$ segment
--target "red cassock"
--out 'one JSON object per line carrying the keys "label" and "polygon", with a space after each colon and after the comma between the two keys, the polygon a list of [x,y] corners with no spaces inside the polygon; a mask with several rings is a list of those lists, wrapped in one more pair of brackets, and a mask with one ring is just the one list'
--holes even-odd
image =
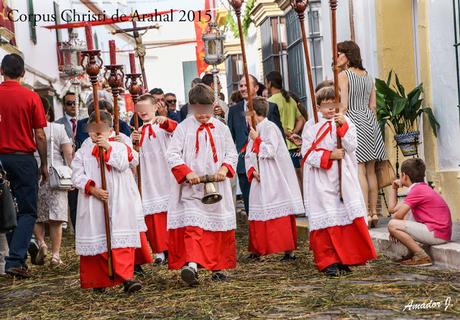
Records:
{"label": "red cassock", "polygon": [[114,273],[115,276],[113,280],[109,279],[108,274],[107,252],[93,256],[80,256],[80,278],[81,288],[85,289],[90,288],[101,288],[112,287],[123,283],[124,281],[132,279],[134,276],[134,260],[135,248],[117,248],[112,250],[112,257]]}
{"label": "red cassock", "polygon": [[236,267],[236,251],[235,230],[218,232],[202,230],[204,229],[192,226],[188,226],[177,229],[169,230],[169,244],[170,248],[168,257],[169,263],[169,269],[180,269],[189,262],[194,262],[207,269],[215,271],[227,269],[232,269]]}
{"label": "red cassock", "polygon": [[141,243],[141,247],[135,249],[135,265],[141,265],[148,264],[153,262],[153,260],[149,246],[148,240],[147,239],[146,232],[141,232],[140,235]]}
{"label": "red cassock", "polygon": [[352,224],[341,226],[335,226],[310,232],[310,247],[313,251],[316,265],[319,270],[322,270],[328,266],[335,263],[340,263],[346,265],[363,265],[368,261],[376,258],[376,253],[364,218],[360,217],[355,219]]}
{"label": "red cassock", "polygon": [[160,253],[164,252],[168,250],[168,242],[167,219],[167,212],[161,212],[150,215],[145,216],[145,221],[148,229],[146,233],[148,241],[150,244],[153,253]]}
{"label": "red cassock", "polygon": [[261,256],[289,251],[297,250],[297,239],[296,220],[295,215],[291,215],[264,221],[249,221],[249,246],[248,250],[251,252]]}

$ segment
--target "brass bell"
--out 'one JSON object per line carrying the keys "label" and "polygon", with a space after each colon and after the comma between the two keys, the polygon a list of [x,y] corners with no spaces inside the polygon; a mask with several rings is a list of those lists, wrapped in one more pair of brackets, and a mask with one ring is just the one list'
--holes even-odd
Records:
{"label": "brass bell", "polygon": [[204,183],[204,195],[201,201],[202,201],[203,204],[214,204],[222,200],[222,195],[219,194],[216,190],[216,188],[213,182],[209,181],[208,181]]}

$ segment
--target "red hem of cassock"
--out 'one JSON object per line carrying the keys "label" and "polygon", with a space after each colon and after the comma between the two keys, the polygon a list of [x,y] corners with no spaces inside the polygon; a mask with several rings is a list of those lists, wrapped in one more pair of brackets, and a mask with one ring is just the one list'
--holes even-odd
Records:
{"label": "red hem of cassock", "polygon": [[206,269],[214,271],[228,269],[232,269],[236,267],[236,251],[235,230],[225,231],[210,231],[204,230],[198,227],[190,226],[169,230],[169,256],[168,254],[169,269],[180,269],[190,262],[194,262]]}
{"label": "red hem of cassock", "polygon": [[364,264],[368,261],[376,258],[376,253],[365,221],[362,217],[354,220],[351,224],[343,226],[335,226],[310,232],[310,247],[313,251],[316,265],[320,271],[332,264],[339,263],[346,265],[360,265]]}
{"label": "red hem of cassock", "polygon": [[108,276],[107,252],[93,256],[80,256],[80,283],[82,289],[95,288],[101,288],[112,287],[123,283],[124,281],[132,279],[134,276],[134,256],[135,248],[117,248],[112,250],[112,255],[113,267],[115,276],[114,280],[110,280]]}
{"label": "red hem of cassock", "polygon": [[249,246],[248,248],[249,252],[254,253],[260,256],[295,250],[297,247],[297,235],[295,214],[273,219],[266,221],[249,221]]}
{"label": "red hem of cassock", "polygon": [[135,265],[141,265],[148,264],[153,262],[153,260],[150,249],[146,234],[146,232],[140,232],[141,247],[135,249]]}
{"label": "red hem of cassock", "polygon": [[160,253],[168,251],[168,242],[167,219],[167,212],[161,212],[145,216],[145,222],[147,226],[146,236],[151,247],[153,253]]}

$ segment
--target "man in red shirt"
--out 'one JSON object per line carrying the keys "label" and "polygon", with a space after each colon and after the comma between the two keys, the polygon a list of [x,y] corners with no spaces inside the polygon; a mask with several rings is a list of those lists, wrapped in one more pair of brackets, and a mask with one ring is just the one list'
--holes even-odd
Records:
{"label": "man in red shirt", "polygon": [[[30,276],[25,261],[27,254],[27,250],[32,234],[37,215],[38,178],[41,174],[41,182],[44,183],[48,178],[47,150],[46,137],[43,128],[47,126],[47,122],[42,104],[38,94],[22,86],[19,82],[25,73],[24,61],[18,54],[9,54],[4,57],[1,63],[1,74],[5,79],[0,85],[0,162],[5,170],[18,205],[17,226],[15,230],[7,234],[9,249],[9,254],[6,258],[5,272],[13,276],[25,278]],[[40,172],[38,169],[34,154],[38,148],[41,162]]]}

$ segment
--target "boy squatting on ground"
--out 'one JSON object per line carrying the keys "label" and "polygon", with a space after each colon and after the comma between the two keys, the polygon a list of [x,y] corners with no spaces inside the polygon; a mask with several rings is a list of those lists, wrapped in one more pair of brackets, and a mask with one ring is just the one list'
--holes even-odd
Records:
{"label": "boy squatting on ground", "polygon": [[[451,212],[443,198],[424,182],[426,168],[423,160],[415,158],[404,161],[401,167],[401,178],[393,182],[393,187],[391,193],[389,212],[393,215],[388,225],[388,229],[392,238],[397,240],[407,247],[413,256],[409,259],[401,261],[401,265],[414,266],[427,266],[432,265],[432,260],[417,242],[427,245],[437,245],[445,243],[451,240],[452,230]],[[403,187],[409,188],[408,193],[404,201],[398,203],[398,190]]]}

